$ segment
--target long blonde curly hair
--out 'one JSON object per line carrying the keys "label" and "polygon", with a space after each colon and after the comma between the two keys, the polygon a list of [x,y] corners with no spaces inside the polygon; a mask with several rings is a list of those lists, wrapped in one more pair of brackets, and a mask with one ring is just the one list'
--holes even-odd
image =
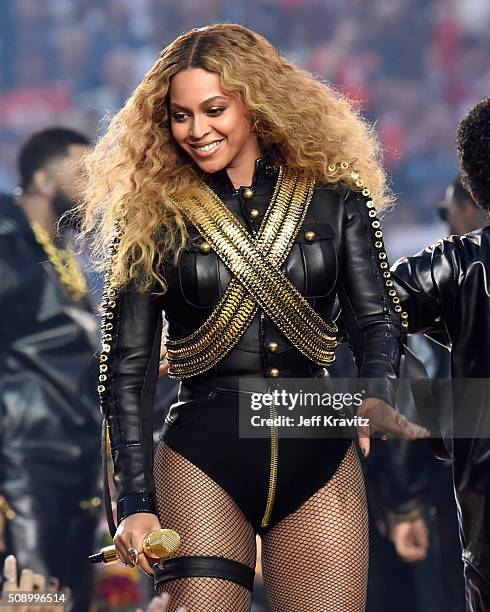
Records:
{"label": "long blonde curly hair", "polygon": [[[82,235],[91,239],[96,268],[104,269],[116,219],[123,219],[124,226],[116,256],[111,261],[111,275],[117,287],[134,280],[141,290],[157,285],[163,292],[166,288],[162,263],[171,252],[176,258],[188,241],[185,219],[172,201],[173,195],[181,197],[190,189],[196,188],[202,179],[198,168],[176,144],[171,133],[168,100],[172,77],[180,71],[191,68],[199,68],[219,74],[223,92],[240,97],[250,111],[262,150],[274,150],[279,161],[293,169],[304,170],[321,182],[334,185],[341,181],[355,187],[351,174],[353,166],[369,188],[378,212],[390,204],[391,199],[381,161],[380,148],[371,128],[353,109],[349,102],[329,86],[285,60],[267,40],[247,28],[234,24],[218,24],[184,33],[166,47],[122,109],[113,118],[106,133],[85,160]],[[349,162],[349,169],[340,168],[340,162]],[[333,164],[338,164],[338,171],[332,173]]]}

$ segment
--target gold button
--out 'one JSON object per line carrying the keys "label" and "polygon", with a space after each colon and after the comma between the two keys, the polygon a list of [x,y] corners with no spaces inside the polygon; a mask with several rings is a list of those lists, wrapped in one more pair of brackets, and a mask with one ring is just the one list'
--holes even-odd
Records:
{"label": "gold button", "polygon": [[374,207],[375,206],[373,201],[371,200],[369,200],[366,204],[367,208],[373,209]]}
{"label": "gold button", "polygon": [[107,355],[103,353],[103,354],[100,355],[99,360],[101,362],[106,362],[108,359]]}
{"label": "gold button", "polygon": [[382,241],[376,241],[375,243],[375,247],[378,248],[382,248],[383,246],[383,245]]}
{"label": "gold button", "polygon": [[275,342],[271,342],[269,343],[268,343],[267,347],[269,351],[269,352],[274,353],[278,350],[278,344]]}
{"label": "gold button", "polygon": [[396,291],[393,289],[388,292],[390,297],[395,297],[396,295]]}
{"label": "gold button", "polygon": [[278,369],[274,368],[273,368],[269,371],[269,375],[272,377],[278,377],[280,373]]}
{"label": "gold button", "polygon": [[354,171],[351,172],[351,177],[353,180],[357,180],[359,177],[359,176],[358,172]]}
{"label": "gold button", "polygon": [[207,241],[206,243],[205,241],[200,244],[199,248],[201,252],[201,253],[205,254],[209,253],[212,249],[211,250],[211,246]]}
{"label": "gold button", "polygon": [[401,322],[402,327],[407,328],[409,327],[409,325],[408,321],[405,320]]}
{"label": "gold button", "polygon": [[365,182],[361,179],[358,179],[355,184],[356,184],[357,187],[363,187],[364,183]]}
{"label": "gold button", "polygon": [[401,318],[404,319],[408,319],[408,313],[406,312],[402,312],[401,314]]}
{"label": "gold button", "polygon": [[390,271],[386,271],[383,273],[383,277],[387,279],[388,279],[392,276],[391,275]]}
{"label": "gold button", "polygon": [[107,372],[108,368],[107,365],[103,364],[101,365],[100,366],[100,372],[102,373]]}
{"label": "gold button", "polygon": [[334,164],[330,164],[328,167],[328,171],[331,173],[335,172],[337,169],[336,165]]}
{"label": "gold button", "polygon": [[382,260],[386,259],[387,256],[385,252],[380,252],[378,255],[379,259],[383,259]]}
{"label": "gold button", "polygon": [[[395,307],[395,311],[398,313],[400,313],[402,311],[402,307],[400,305],[396,305]],[[403,325],[403,322],[402,323]]]}
{"label": "gold button", "polygon": [[388,263],[385,261],[381,262],[380,265],[381,269],[385,269],[388,268]]}
{"label": "gold button", "polygon": [[370,195],[370,193],[369,189],[365,188],[362,191],[362,195],[366,197],[369,197]]}
{"label": "gold button", "polygon": [[105,386],[103,385],[99,385],[97,388],[99,394],[103,393],[104,391],[105,393]]}
{"label": "gold button", "polygon": [[107,375],[105,374],[101,374],[99,377],[99,381],[101,382],[105,382],[107,379]]}
{"label": "gold button", "polygon": [[311,241],[315,240],[316,236],[316,234],[314,231],[310,230],[305,232],[305,238],[306,240],[311,242]]}
{"label": "gold button", "polygon": [[349,163],[347,162],[341,162],[340,167],[345,170],[349,167]]}
{"label": "gold button", "polygon": [[376,215],[376,211],[374,209],[370,209],[368,212],[368,215],[371,217],[375,217]]}
{"label": "gold button", "polygon": [[400,299],[398,297],[394,297],[393,300],[392,300],[394,304],[398,304],[400,303]]}
{"label": "gold button", "polygon": [[243,188],[242,194],[245,199],[249,200],[253,198],[255,194],[254,190],[250,188],[245,188],[244,190]]}
{"label": "gold button", "polygon": [[256,219],[260,214],[259,210],[254,208],[255,209],[251,209],[249,214],[251,219]]}
{"label": "gold button", "polygon": [[383,235],[382,231],[381,230],[377,230],[375,233],[375,236],[377,239],[381,239]]}
{"label": "gold button", "polygon": [[380,222],[378,220],[374,220],[376,221],[373,221],[371,225],[372,225],[372,227],[376,229],[380,227]]}
{"label": "gold button", "polygon": [[393,281],[389,279],[385,281],[386,286],[391,287],[394,285]]}

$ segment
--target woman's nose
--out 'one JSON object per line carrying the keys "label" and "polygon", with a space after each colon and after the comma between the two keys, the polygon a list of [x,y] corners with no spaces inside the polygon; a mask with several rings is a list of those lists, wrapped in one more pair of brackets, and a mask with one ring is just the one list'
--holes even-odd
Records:
{"label": "woman's nose", "polygon": [[191,124],[190,134],[196,141],[204,137],[210,130],[209,126],[203,118],[195,117],[194,118]]}

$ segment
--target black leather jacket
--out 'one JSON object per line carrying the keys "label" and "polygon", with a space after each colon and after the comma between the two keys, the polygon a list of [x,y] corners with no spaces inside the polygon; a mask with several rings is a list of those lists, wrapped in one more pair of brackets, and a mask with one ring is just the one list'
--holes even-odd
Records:
{"label": "black leather jacket", "polygon": [[[128,288],[119,295],[110,359],[112,376],[107,410],[115,468],[115,481],[118,498],[118,520],[138,511],[156,512],[153,497],[151,433],[151,404],[156,379],[162,310],[169,322],[169,338],[175,339],[187,336],[205,321],[222,295],[230,279],[230,272],[214,252],[204,253],[200,250],[201,239],[191,227],[191,242],[177,266],[169,265],[164,269],[169,291],[162,297]],[[395,310],[379,266],[379,249],[374,246],[374,232],[365,197],[341,187],[333,189],[317,185],[305,222],[283,267],[286,275],[325,320],[330,320],[336,295],[340,299],[361,377],[383,379],[382,383],[374,383],[368,394],[389,400],[388,386],[384,382],[385,377],[395,376],[398,368],[402,333],[399,314]],[[234,349],[212,369],[200,376],[212,384],[219,384],[223,378],[245,376],[267,376],[271,368],[277,368],[283,377],[311,377],[322,369],[308,360],[282,335],[264,312],[259,312]],[[277,176],[269,154],[257,160],[252,186],[255,196],[245,200],[243,189],[235,190],[225,170],[209,176],[209,184],[252,235],[257,231],[272,194]],[[267,348],[271,342],[278,343],[277,351],[272,352]],[[308,230],[316,235],[308,241],[305,235]]]}
{"label": "black leather jacket", "polygon": [[[457,379],[490,379],[490,226],[463,236],[452,236],[426,249],[415,256],[399,260],[392,269],[398,293],[408,313],[411,333],[437,330],[442,322],[452,347],[452,377]],[[464,560],[483,571],[490,580],[490,444],[488,438],[478,437],[478,427],[485,422],[488,433],[488,384],[481,384],[477,389],[468,381],[463,385],[458,385],[458,397],[453,396],[454,428],[456,435],[453,444],[455,490],[461,513],[460,518]],[[474,436],[467,434],[473,425]]]}
{"label": "black leather jacket", "polygon": [[0,491],[9,497],[57,492],[80,500],[93,495],[100,467],[99,446],[100,417],[94,387],[96,379],[97,324],[86,301],[75,302],[67,292],[41,246],[37,242],[24,214],[11,197],[0,196]]}

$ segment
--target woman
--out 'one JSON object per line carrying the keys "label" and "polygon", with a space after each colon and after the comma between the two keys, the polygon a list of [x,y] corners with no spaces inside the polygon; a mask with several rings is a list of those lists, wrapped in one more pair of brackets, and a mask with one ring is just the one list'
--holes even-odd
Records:
{"label": "woman", "polygon": [[[183,542],[177,556],[157,572],[158,588],[172,593],[172,606],[185,605],[189,612],[249,610],[255,560],[255,533],[261,534],[264,578],[272,610],[363,610],[367,576],[366,503],[360,461],[351,439],[280,439],[274,427],[263,440],[238,436],[238,418],[239,378],[317,378],[333,359],[336,340],[331,315],[336,294],[339,298],[362,376],[372,380],[362,410],[371,420],[371,428],[398,433],[410,438],[426,436],[426,431],[401,419],[386,402],[390,395],[383,379],[396,375],[405,318],[392,287],[376,213],[390,202],[373,134],[343,99],[326,86],[287,62],[266,40],[241,26],[221,24],[191,31],[167,46],[89,158],[85,231],[95,231],[95,249],[110,256],[104,313],[100,387],[102,406],[108,418],[118,500],[118,530],[114,539],[120,558],[128,564],[130,546],[137,550],[140,567],[152,573],[141,545],[145,533],[162,525],[177,530]],[[151,401],[158,370],[162,310],[169,324],[169,375],[182,379],[178,403],[171,407],[152,470]]]}

